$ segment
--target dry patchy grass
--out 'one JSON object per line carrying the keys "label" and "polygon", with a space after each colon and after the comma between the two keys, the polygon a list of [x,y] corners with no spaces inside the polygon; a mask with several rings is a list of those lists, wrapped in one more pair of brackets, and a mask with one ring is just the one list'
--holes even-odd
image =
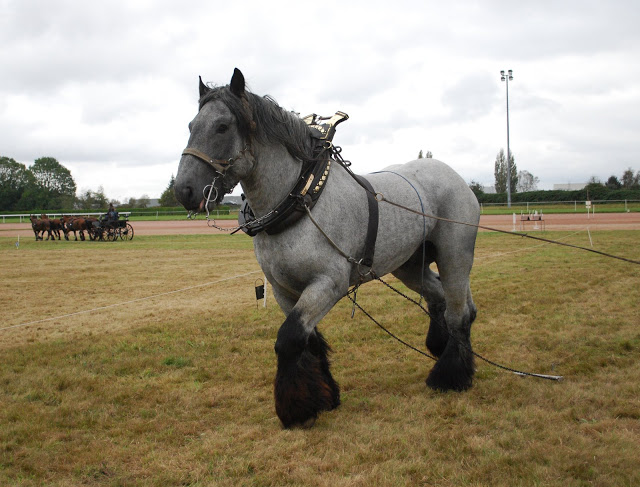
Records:
{"label": "dry patchy grass", "polygon": [[[479,313],[472,332],[475,350],[499,362],[532,371],[565,375],[561,383],[518,377],[477,361],[477,382],[469,392],[440,394],[427,389],[423,381],[432,364],[389,338],[358,312],[352,321],[350,304],[344,300],[323,320],[322,329],[333,348],[334,375],[341,385],[343,403],[336,411],[323,414],[311,431],[282,431],[274,411],[272,393],[275,359],[273,345],[282,316],[271,297],[269,307],[256,309],[252,286],[259,273],[174,294],[161,294],[258,270],[249,239],[243,236],[144,237],[128,242],[23,242],[17,251],[9,239],[0,239],[0,329],[0,485],[50,485],[199,485],[314,485],[359,486],[382,485],[563,485],[637,485],[640,481],[640,387],[638,289],[640,274],[638,267],[589,254],[484,232],[479,236],[472,286]],[[419,310],[374,282],[358,292],[359,303],[407,341],[421,347],[428,324]],[[595,232],[594,244],[599,249],[639,259],[638,231]],[[156,295],[152,298],[24,326],[8,327]],[[550,234],[577,244],[589,243],[586,235]]]}

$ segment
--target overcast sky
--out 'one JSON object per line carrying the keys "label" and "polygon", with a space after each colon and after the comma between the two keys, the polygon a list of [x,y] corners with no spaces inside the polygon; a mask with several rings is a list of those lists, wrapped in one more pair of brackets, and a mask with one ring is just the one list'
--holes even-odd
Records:
{"label": "overcast sky", "polygon": [[416,158],[420,149],[451,165],[465,180],[493,184],[494,159],[500,148],[506,149],[506,88],[499,71],[512,69],[514,78],[509,84],[510,144],[518,168],[539,176],[541,189],[551,189],[554,183],[584,182],[594,175],[604,180],[631,167],[640,170],[640,2],[634,1],[392,1],[207,1],[129,0],[120,1],[0,0],[0,154],[30,165],[38,157],[51,156],[70,169],[80,191],[103,187],[108,198],[158,197],[176,173],[180,154],[188,139],[187,125],[197,111],[198,75],[215,84],[228,84],[235,66],[242,70],[253,93],[273,96],[282,107],[296,112],[329,115],[340,109],[351,117],[339,127],[335,140],[359,174]]}

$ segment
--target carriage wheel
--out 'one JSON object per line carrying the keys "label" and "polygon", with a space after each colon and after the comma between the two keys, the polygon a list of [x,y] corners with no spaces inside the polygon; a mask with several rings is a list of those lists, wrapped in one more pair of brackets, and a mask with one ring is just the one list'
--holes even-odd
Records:
{"label": "carriage wheel", "polygon": [[123,240],[129,240],[133,239],[134,233],[133,226],[132,228],[131,224],[127,223],[126,226],[121,227],[120,230],[120,238]]}
{"label": "carriage wheel", "polygon": [[108,230],[107,228],[106,234],[105,236],[107,241],[115,241],[117,237],[117,235],[114,229],[113,228],[109,228]]}

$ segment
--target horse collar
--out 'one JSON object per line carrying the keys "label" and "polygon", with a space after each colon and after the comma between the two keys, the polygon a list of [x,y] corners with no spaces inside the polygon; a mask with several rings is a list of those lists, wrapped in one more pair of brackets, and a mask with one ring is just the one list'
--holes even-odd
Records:
{"label": "horse collar", "polygon": [[296,183],[285,199],[278,204],[275,208],[262,217],[256,218],[243,194],[243,202],[238,217],[240,229],[252,237],[263,231],[271,235],[279,233],[291,226],[303,217],[306,213],[305,208],[313,208],[320,196],[325,186],[331,167],[331,159],[329,153],[325,154],[321,152],[321,157],[314,163],[305,164]]}

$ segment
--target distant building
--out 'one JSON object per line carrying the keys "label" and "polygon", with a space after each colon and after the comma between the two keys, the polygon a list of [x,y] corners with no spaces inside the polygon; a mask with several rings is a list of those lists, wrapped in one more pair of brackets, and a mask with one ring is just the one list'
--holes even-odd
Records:
{"label": "distant building", "polygon": [[496,193],[495,186],[491,185],[489,186],[483,186],[482,189],[485,194],[494,194]]}
{"label": "distant building", "polygon": [[570,183],[566,184],[554,184],[553,186],[553,190],[562,190],[567,191],[580,190],[584,188],[589,184],[587,183]]}

